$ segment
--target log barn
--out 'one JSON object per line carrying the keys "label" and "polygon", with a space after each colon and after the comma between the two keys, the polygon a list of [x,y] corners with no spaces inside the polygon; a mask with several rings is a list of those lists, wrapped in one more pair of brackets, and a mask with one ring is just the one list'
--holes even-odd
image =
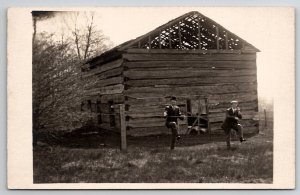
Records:
{"label": "log barn", "polygon": [[154,134],[169,133],[169,131],[165,126],[165,120],[163,116],[164,108],[170,102],[169,96],[176,96],[183,115],[191,116],[180,122],[180,133],[187,133],[189,126],[196,126],[206,132],[212,134],[222,133],[221,124],[225,117],[225,111],[230,105],[230,100],[238,100],[243,116],[244,133],[258,133],[258,107],[256,53],[260,51],[249,43],[209,18],[196,11],[191,11],[133,40],[128,41],[90,60],[82,65],[82,79],[88,81],[92,79],[96,80],[93,85],[85,88],[84,95],[83,110],[96,113],[95,124],[101,129],[120,131],[121,125],[119,106],[124,105],[125,111],[123,124],[127,131],[127,135],[142,136]]}

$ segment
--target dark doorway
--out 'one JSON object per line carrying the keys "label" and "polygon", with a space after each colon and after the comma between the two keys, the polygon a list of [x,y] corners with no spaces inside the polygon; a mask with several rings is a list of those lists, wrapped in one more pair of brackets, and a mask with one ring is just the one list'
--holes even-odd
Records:
{"label": "dark doorway", "polygon": [[97,118],[98,124],[102,124],[101,109],[101,101],[97,100],[96,103]]}

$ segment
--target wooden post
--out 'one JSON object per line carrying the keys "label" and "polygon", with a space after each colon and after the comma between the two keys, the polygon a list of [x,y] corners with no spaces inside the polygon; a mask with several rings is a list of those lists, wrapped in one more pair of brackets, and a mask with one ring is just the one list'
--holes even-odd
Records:
{"label": "wooden post", "polygon": [[139,40],[138,44],[138,48],[141,48],[141,42]]}
{"label": "wooden post", "polygon": [[180,49],[182,45],[181,40],[181,34],[180,23],[178,23],[178,27],[179,39],[179,43]]}
{"label": "wooden post", "polygon": [[199,100],[198,98],[198,114],[197,118],[198,122],[198,134],[200,131],[200,118],[202,110],[201,105],[201,100],[198,96]]}
{"label": "wooden post", "polygon": [[217,49],[219,49],[219,29],[216,25],[216,37],[217,41],[216,39]]}
{"label": "wooden post", "polygon": [[127,151],[127,137],[126,126],[125,109],[125,104],[120,104],[120,120],[121,124],[120,122],[121,130],[121,151]]}
{"label": "wooden post", "polygon": [[170,28],[169,37],[169,48],[172,49],[172,42],[171,37],[172,39],[171,34],[171,30]]}
{"label": "wooden post", "polygon": [[200,19],[199,17],[198,24],[198,32],[199,46],[200,51],[202,49],[201,46],[201,28]]}
{"label": "wooden post", "polygon": [[225,42],[226,50],[228,50],[228,32],[226,30],[225,37]]}
{"label": "wooden post", "polygon": [[205,98],[206,112],[208,126],[207,130],[208,130],[210,140],[212,140],[212,136],[210,124],[209,115],[209,108],[210,110],[209,106],[209,102],[208,98]]}
{"label": "wooden post", "polygon": [[149,35],[148,39],[149,45],[149,49],[151,49],[151,36]]}
{"label": "wooden post", "polygon": [[159,31],[159,49],[161,49],[161,31]]}

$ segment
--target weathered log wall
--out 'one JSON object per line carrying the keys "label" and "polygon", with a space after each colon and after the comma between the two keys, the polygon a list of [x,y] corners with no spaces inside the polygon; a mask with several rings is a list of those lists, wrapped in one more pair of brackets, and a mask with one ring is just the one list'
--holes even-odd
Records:
{"label": "weathered log wall", "polygon": [[[93,109],[96,110],[98,116],[94,119],[99,128],[103,129],[120,131],[120,117],[118,104],[124,103],[124,94],[123,96],[124,87],[123,80],[124,82],[123,71],[123,65],[122,67],[123,60],[120,58],[104,64],[100,64],[96,61],[89,65],[84,68],[88,69],[82,72],[82,78],[84,86],[84,98],[86,101],[89,100],[98,108]],[[112,127],[111,121],[114,120],[114,124]],[[91,69],[87,68],[89,67],[94,67]]]}
{"label": "weathered log wall", "polygon": [[[209,116],[211,133],[221,133],[221,124],[225,117],[225,111],[230,106],[229,102],[234,99],[240,102],[240,107],[244,117],[242,123],[245,127],[245,133],[251,133],[258,130],[257,111],[258,111],[257,98],[256,53],[241,54],[237,53],[227,54],[220,54],[216,53],[210,54],[193,53],[179,54],[173,53],[169,54],[156,52],[155,53],[128,53],[123,54],[124,64],[124,91],[126,108],[126,114],[128,134],[135,135],[144,135],[160,133],[168,133],[163,116],[165,106],[169,104],[169,100],[166,96],[174,95],[179,98],[178,103],[182,111],[185,115],[187,99],[191,99],[192,110],[197,110],[198,99],[208,98]],[[187,126],[187,119],[181,122],[181,133],[185,133]]]}

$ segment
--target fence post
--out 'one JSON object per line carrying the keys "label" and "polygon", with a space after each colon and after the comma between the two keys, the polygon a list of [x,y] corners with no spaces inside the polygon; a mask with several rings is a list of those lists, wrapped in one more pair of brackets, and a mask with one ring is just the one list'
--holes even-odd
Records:
{"label": "fence post", "polygon": [[120,122],[121,130],[120,128],[121,132],[121,151],[127,151],[127,136],[126,127],[125,110],[125,104],[121,104],[120,107],[120,120],[121,124]]}

